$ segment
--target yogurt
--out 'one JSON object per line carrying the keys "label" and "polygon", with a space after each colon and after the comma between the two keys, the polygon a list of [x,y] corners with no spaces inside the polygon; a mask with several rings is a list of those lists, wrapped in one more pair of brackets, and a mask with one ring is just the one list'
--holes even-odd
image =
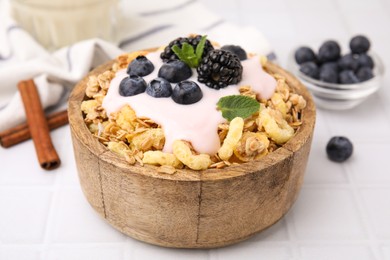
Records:
{"label": "yogurt", "polygon": [[[276,86],[276,80],[262,69],[259,56],[255,56],[241,62],[243,67],[242,79],[238,85],[229,85],[228,87],[217,90],[208,87],[204,84],[197,81],[197,72],[193,68],[193,74],[188,80],[196,82],[202,90],[203,98],[196,103],[189,105],[183,105],[175,103],[171,97],[165,98],[154,98],[145,93],[139,94],[134,96],[124,97],[119,94],[119,87],[121,80],[128,76],[125,69],[118,71],[112,80],[107,94],[104,99],[102,105],[105,109],[108,115],[119,110],[125,105],[129,105],[136,113],[138,117],[147,117],[161,125],[165,135],[165,144],[163,150],[165,152],[172,152],[172,145],[175,140],[184,140],[189,141],[198,153],[216,154],[220,146],[220,140],[217,132],[219,124],[227,121],[222,116],[221,112],[217,110],[216,105],[220,98],[226,96],[239,94],[239,86],[248,85],[262,98],[267,99],[271,97],[275,90]],[[163,63],[158,52],[153,52],[145,55],[153,64],[155,68],[152,73],[143,78],[147,83],[157,77],[159,69]],[[172,84],[173,89],[176,84]]]}

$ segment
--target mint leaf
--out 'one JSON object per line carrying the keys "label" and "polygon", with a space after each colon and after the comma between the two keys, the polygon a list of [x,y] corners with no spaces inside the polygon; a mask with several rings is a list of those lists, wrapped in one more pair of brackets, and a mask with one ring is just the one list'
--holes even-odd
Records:
{"label": "mint leaf", "polygon": [[187,43],[183,43],[182,48],[182,50],[186,58],[185,61],[189,67],[197,67],[197,58],[195,54],[193,46]]}
{"label": "mint leaf", "polygon": [[194,68],[198,67],[202,57],[207,36],[202,36],[201,40],[200,41],[197,45],[195,51],[194,48],[190,43],[184,42],[180,48],[176,45],[172,46],[172,51],[177,55],[179,59],[188,65],[189,67]]}
{"label": "mint leaf", "polygon": [[229,121],[230,121],[236,117],[241,117],[244,119],[250,116],[259,111],[260,107],[260,103],[256,100],[252,98],[246,96],[240,95],[233,95],[229,96],[221,97],[217,104],[217,108],[222,112],[222,116]]}
{"label": "mint leaf", "polygon": [[183,49],[181,49],[176,45],[175,44],[172,48],[172,50],[179,58],[179,59],[183,61],[186,57],[182,50]]}
{"label": "mint leaf", "polygon": [[199,62],[201,60],[204,49],[205,44],[206,42],[206,38],[207,36],[205,35],[201,37],[201,39],[196,48],[196,56]]}

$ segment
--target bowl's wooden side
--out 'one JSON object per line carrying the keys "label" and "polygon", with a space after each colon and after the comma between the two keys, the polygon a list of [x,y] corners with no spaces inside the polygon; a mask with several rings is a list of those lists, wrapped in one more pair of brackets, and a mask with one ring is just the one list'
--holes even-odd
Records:
{"label": "bowl's wooden side", "polygon": [[[85,125],[80,110],[80,105],[84,97],[86,78],[75,87],[69,102],[69,115],[76,160],[81,184],[84,193],[93,208],[112,225],[123,233],[140,240],[161,246],[187,248],[208,248],[225,246],[243,240],[275,223],[287,212],[297,197],[302,183],[311,143],[315,119],[315,108],[310,95],[296,79],[275,65],[269,63],[268,70],[286,75],[288,81],[309,101],[303,113],[303,124],[292,139],[281,148],[258,161],[229,167],[222,170],[208,170],[201,172],[186,170],[180,170],[174,175],[158,174],[153,166],[130,166],[121,158],[111,152],[92,136]],[[105,64],[91,73],[98,73],[107,69],[112,64]]]}

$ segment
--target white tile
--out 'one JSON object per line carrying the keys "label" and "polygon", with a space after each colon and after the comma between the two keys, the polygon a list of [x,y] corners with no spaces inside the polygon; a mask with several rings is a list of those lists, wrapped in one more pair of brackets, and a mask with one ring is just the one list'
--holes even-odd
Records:
{"label": "white tile", "polygon": [[379,141],[390,140],[390,124],[381,104],[375,96],[369,99],[365,102],[352,110],[340,111],[328,111],[325,113],[326,120],[332,135],[342,135],[348,137],[353,143],[361,140],[364,141]]}
{"label": "white tile", "polygon": [[353,199],[352,192],[346,189],[336,189],[310,188],[304,187],[290,214],[292,215],[287,220],[288,225],[291,225],[294,229],[297,237],[304,240],[319,239],[360,239],[366,237],[364,232],[358,210]]}
{"label": "white tile", "polygon": [[[269,41],[272,49],[273,49],[277,56],[277,58],[279,65],[288,70],[290,70],[289,65],[290,57],[293,56],[293,52],[296,47],[301,45],[301,41],[295,37],[295,33],[294,35],[286,36],[282,38],[280,37],[275,37],[269,38]],[[290,45],[286,46],[286,42],[290,43],[288,44]]]}
{"label": "white tile", "polygon": [[7,243],[38,243],[42,241],[45,229],[49,207],[50,208],[51,192],[37,189],[31,189],[27,190],[19,189],[2,189],[0,191],[0,207],[1,211],[0,216],[0,242]]}
{"label": "white tile", "polygon": [[386,246],[384,246],[383,245],[382,250],[384,257],[384,259],[390,259],[390,244]]}
{"label": "white tile", "polygon": [[335,3],[342,13],[349,13],[358,11],[369,12],[381,10],[383,7],[381,0],[369,0],[371,1],[363,0],[335,0]]}
{"label": "white tile", "polygon": [[284,219],[284,217],[272,226],[262,231],[258,234],[248,240],[244,241],[246,242],[250,242],[250,243],[254,242],[267,241],[287,241],[289,240],[286,223]]}
{"label": "white tile", "polygon": [[331,139],[329,137],[324,140],[317,140],[316,137],[313,141],[310,153],[307,167],[304,181],[304,185],[307,184],[326,184],[347,183],[348,181],[345,171],[340,163],[336,163],[329,160],[327,156],[326,151],[327,139]]}
{"label": "white tile", "polygon": [[306,39],[306,41],[310,39],[321,39],[322,42],[328,39],[333,39],[338,40],[343,39],[347,33],[347,29],[344,25],[343,21],[341,17],[335,10],[331,11],[323,11],[319,10],[306,12],[295,12],[291,13],[293,25],[297,33],[296,36],[301,39]]}
{"label": "white tile", "polygon": [[348,259],[361,260],[365,260],[376,259],[369,247],[365,246],[346,245],[340,244],[338,245],[327,245],[305,246],[301,247],[302,256],[303,256],[302,260],[310,260],[314,259],[321,260],[329,259],[334,260],[343,260]]}
{"label": "white tile", "polygon": [[61,160],[61,164],[57,171],[53,172],[59,180],[60,185],[73,186],[79,186],[79,182],[74,154],[73,147],[71,139],[70,126],[65,126],[51,132],[51,135],[58,154]]}
{"label": "white tile", "polygon": [[373,228],[374,232],[378,238],[385,239],[390,239],[390,206],[389,202],[390,196],[390,188],[384,189],[376,188],[378,189],[362,189],[360,192],[363,199],[364,205],[367,210],[370,219],[370,223]]}
{"label": "white tile", "polygon": [[[249,26],[253,26],[263,33],[267,38],[274,39],[278,39],[288,37],[295,37],[295,29],[292,24],[290,14],[288,11],[266,12],[259,15],[255,8],[251,10],[245,13],[242,17],[242,21],[243,25]],[[272,24],[272,26],[269,25]]]}
{"label": "white tile", "polygon": [[388,169],[389,158],[387,154],[390,146],[390,142],[386,142],[382,143],[378,142],[355,142],[354,145],[354,149],[353,156],[350,161],[347,161],[346,165],[357,182],[362,184],[375,183],[390,183],[390,175]]}
{"label": "white tile", "polygon": [[126,246],[131,248],[130,254],[125,260],[139,260],[150,259],[169,260],[173,259],[204,260],[208,259],[208,250],[184,249],[178,249],[166,248],[148,244],[138,241],[134,239],[129,239]]}
{"label": "white tile", "polygon": [[115,246],[96,245],[92,246],[85,246],[76,245],[72,246],[64,246],[62,247],[58,246],[54,246],[48,249],[46,253],[47,254],[45,260],[89,260],[87,259],[96,260],[104,260],[108,259],[113,260],[123,260],[123,248],[121,245]]}
{"label": "white tile", "polygon": [[282,246],[251,243],[239,243],[239,244],[223,248],[211,250],[210,253],[210,260],[231,260],[242,259],[249,260],[253,259],[260,260],[266,260],[270,259],[275,260],[282,260],[293,259],[289,248]]}
{"label": "white tile", "polygon": [[370,38],[374,36],[381,36],[388,33],[387,28],[383,27],[383,25],[390,24],[390,18],[387,12],[383,8],[378,10],[369,10],[355,11],[342,14],[346,22],[349,32],[353,34],[362,34],[366,35]]}
{"label": "white tile", "polygon": [[58,199],[54,209],[53,224],[50,236],[50,240],[54,242],[74,243],[81,242],[120,242],[124,241],[125,236],[111,226],[100,217],[88,203],[80,189],[61,189],[58,193]]}
{"label": "white tile", "polygon": [[40,253],[38,250],[32,249],[28,249],[21,247],[17,247],[12,249],[4,248],[0,248],[0,259],[3,260],[37,260],[41,259],[40,257]]}
{"label": "white tile", "polygon": [[48,185],[53,184],[56,177],[55,171],[46,171],[42,169],[39,165],[33,143],[31,140],[7,149],[0,147],[0,151],[1,165],[2,168],[0,176],[0,185]]}
{"label": "white tile", "polygon": [[323,115],[327,112],[320,109],[317,109],[316,112],[316,120],[314,132],[314,140],[325,141],[327,141],[329,137],[330,133],[329,128],[325,119],[325,115]]}
{"label": "white tile", "polygon": [[314,1],[310,0],[286,0],[286,4],[287,4],[290,11],[292,12],[309,13],[314,11],[318,11],[320,10],[326,12],[333,11],[337,8],[333,0],[318,0]]}

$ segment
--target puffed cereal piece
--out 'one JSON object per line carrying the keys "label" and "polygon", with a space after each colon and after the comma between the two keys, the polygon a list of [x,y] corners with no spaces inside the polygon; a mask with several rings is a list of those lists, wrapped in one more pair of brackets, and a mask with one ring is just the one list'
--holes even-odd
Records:
{"label": "puffed cereal piece", "polygon": [[244,124],[244,120],[240,117],[235,117],[230,123],[228,132],[226,137],[222,145],[218,151],[218,154],[221,159],[228,162],[229,158],[233,155],[234,146],[235,147],[241,138],[243,130]]}
{"label": "puffed cereal piece", "polygon": [[128,132],[129,132],[133,131],[135,127],[134,122],[136,121],[137,117],[135,111],[128,105],[124,106],[123,106],[119,112],[117,114],[116,120],[116,124],[122,129]]}
{"label": "puffed cereal piece", "polygon": [[160,166],[157,170],[157,172],[167,174],[173,175],[172,174],[176,173],[177,169],[176,171],[176,168],[173,167],[168,165],[164,165]]}
{"label": "puffed cereal piece", "polygon": [[269,139],[264,133],[256,132],[257,133],[251,132],[244,132],[242,137],[234,149],[234,153],[237,158],[244,162],[250,161],[254,159],[258,159],[267,154],[268,150],[267,149],[270,143]]}
{"label": "puffed cereal piece", "polygon": [[163,130],[160,128],[150,128],[132,137],[131,140],[128,139],[131,145],[131,147],[141,151],[147,151],[153,148],[157,150],[161,150],[163,147],[165,143],[165,136]]}
{"label": "puffed cereal piece", "polygon": [[279,144],[283,144],[289,140],[294,134],[294,129],[289,125],[287,121],[277,114],[279,111],[268,108],[261,110],[259,117],[259,121],[267,134],[275,143]]}
{"label": "puffed cereal piece", "polygon": [[209,155],[208,154],[204,154],[194,155],[189,147],[186,142],[180,140],[176,140],[173,144],[173,154],[185,165],[194,170],[203,170],[207,169],[212,162]]}
{"label": "puffed cereal piece", "polygon": [[126,156],[130,151],[129,147],[124,143],[122,142],[108,142],[107,146],[109,150],[110,150],[122,156]]}
{"label": "puffed cereal piece", "polygon": [[181,168],[182,164],[173,153],[165,153],[161,151],[145,151],[143,155],[143,160],[142,158],[143,163],[148,164],[155,165],[159,165],[164,166],[162,165],[171,166],[177,168]]}
{"label": "puffed cereal piece", "polygon": [[286,117],[288,111],[288,108],[286,104],[283,99],[283,97],[282,95],[278,93],[274,93],[272,97],[271,96],[271,101],[274,107],[282,113],[283,118],[287,118]]}

